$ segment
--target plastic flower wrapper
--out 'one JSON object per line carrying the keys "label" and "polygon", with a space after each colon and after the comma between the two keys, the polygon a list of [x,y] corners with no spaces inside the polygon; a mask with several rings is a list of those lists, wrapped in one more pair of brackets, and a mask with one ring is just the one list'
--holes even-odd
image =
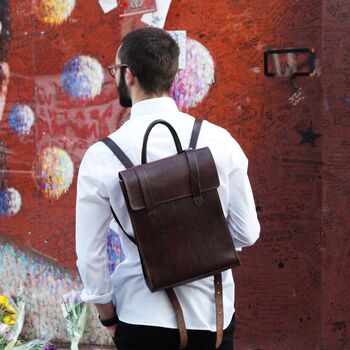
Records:
{"label": "plastic flower wrapper", "polygon": [[9,342],[13,339],[14,333],[14,327],[3,323],[0,323],[0,349],[4,349],[8,342]]}
{"label": "plastic flower wrapper", "polygon": [[45,344],[43,348],[41,349],[44,350],[58,350],[51,344]]}
{"label": "plastic flower wrapper", "polygon": [[13,327],[2,323],[0,323],[0,349],[4,349],[8,343],[12,340],[13,336]]}
{"label": "plastic flower wrapper", "polygon": [[61,306],[66,323],[67,329],[71,342],[71,350],[79,350],[78,345],[84,333],[86,327],[88,316],[88,306],[81,300],[80,296],[80,292],[72,290],[72,291],[64,295],[63,294]]}
{"label": "plastic flower wrapper", "polygon": [[56,350],[52,345],[48,344],[49,338],[45,339],[38,339],[32,340],[28,342],[18,345],[13,348],[13,350]]}

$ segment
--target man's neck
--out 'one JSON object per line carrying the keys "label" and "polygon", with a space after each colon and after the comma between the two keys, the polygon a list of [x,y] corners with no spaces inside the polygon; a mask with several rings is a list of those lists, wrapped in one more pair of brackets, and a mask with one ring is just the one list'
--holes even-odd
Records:
{"label": "man's neck", "polygon": [[144,100],[146,100],[154,98],[165,97],[169,97],[169,94],[165,92],[161,94],[148,94],[141,92],[137,94],[134,94],[134,96],[132,96],[132,103],[133,105]]}

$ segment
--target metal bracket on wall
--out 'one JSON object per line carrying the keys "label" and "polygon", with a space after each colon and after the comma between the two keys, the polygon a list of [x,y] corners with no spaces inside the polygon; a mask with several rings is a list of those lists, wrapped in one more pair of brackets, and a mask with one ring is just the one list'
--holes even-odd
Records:
{"label": "metal bracket on wall", "polygon": [[315,49],[301,48],[291,48],[289,49],[280,49],[264,50],[264,74],[268,77],[290,77],[292,84],[296,91],[300,88],[295,79],[298,76],[309,76],[315,72]]}

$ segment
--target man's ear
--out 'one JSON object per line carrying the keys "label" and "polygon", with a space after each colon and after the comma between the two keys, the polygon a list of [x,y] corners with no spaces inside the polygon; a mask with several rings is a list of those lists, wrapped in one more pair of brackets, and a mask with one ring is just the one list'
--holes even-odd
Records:
{"label": "man's ear", "polygon": [[128,86],[133,85],[135,83],[136,77],[132,72],[130,69],[130,68],[127,67],[125,73],[125,81]]}

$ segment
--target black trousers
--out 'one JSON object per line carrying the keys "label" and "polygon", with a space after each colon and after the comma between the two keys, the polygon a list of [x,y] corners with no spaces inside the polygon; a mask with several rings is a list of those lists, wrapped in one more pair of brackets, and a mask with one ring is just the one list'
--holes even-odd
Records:
{"label": "black trousers", "polygon": [[[176,329],[172,329],[159,327],[136,325],[125,323],[119,320],[117,326],[117,330],[114,338],[113,339],[118,350],[178,350],[179,342],[179,331]],[[216,332],[205,331],[201,330],[188,330],[188,345],[187,350],[215,350]],[[218,350],[234,350],[233,340],[233,336],[235,329],[235,316],[233,316],[231,323],[224,331],[222,343]]]}

